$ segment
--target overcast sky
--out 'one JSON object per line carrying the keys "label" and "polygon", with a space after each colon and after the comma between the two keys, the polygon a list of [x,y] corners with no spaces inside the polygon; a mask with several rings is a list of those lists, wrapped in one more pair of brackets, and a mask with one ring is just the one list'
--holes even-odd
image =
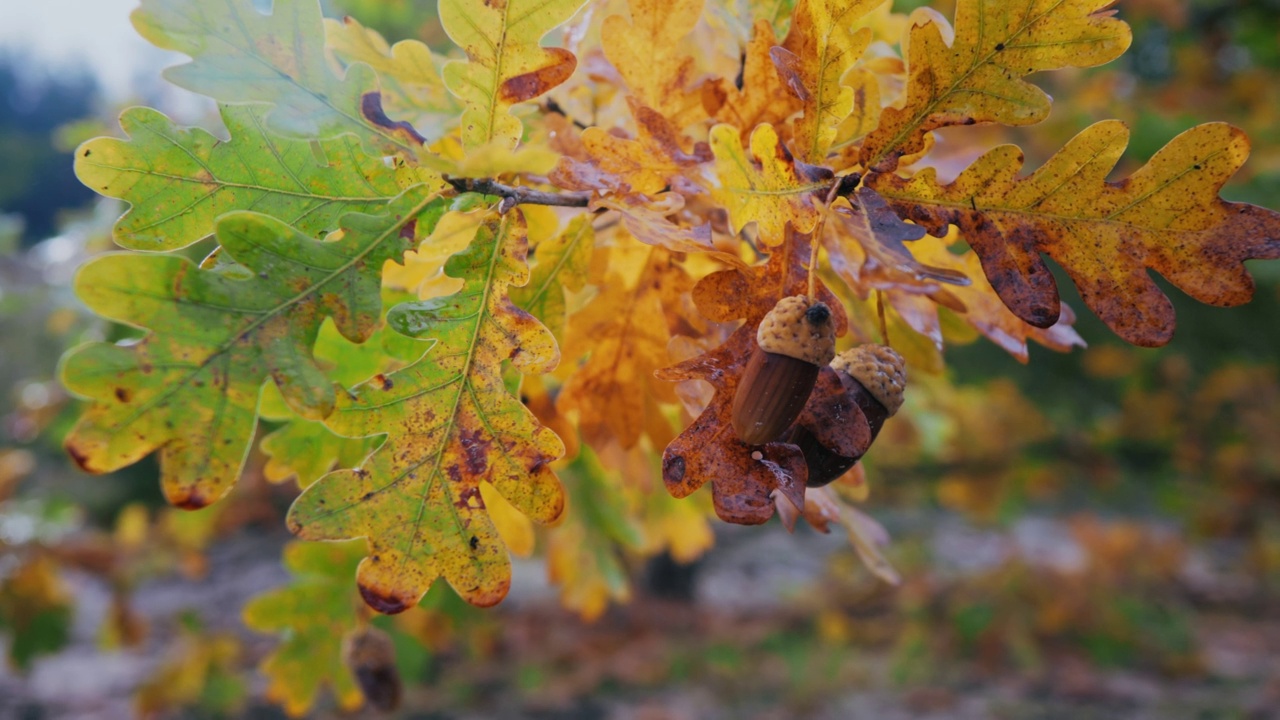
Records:
{"label": "overcast sky", "polygon": [[159,53],[133,31],[128,15],[138,4],[138,0],[0,0],[0,50],[7,52],[28,52],[55,70],[80,63],[99,77],[108,96],[114,99],[125,99],[130,93],[132,81],[137,77],[156,77],[162,67],[172,64],[177,57]]}

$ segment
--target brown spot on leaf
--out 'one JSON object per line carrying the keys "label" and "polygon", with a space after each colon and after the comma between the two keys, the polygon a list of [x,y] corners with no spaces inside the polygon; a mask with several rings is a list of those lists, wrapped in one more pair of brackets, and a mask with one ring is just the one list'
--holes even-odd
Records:
{"label": "brown spot on leaf", "polygon": [[116,387],[114,390],[114,395],[119,402],[125,403],[129,402],[131,395],[128,389],[123,387]]}
{"label": "brown spot on leaf", "polygon": [[426,144],[426,139],[410,123],[403,121],[395,121],[389,118],[383,109],[381,99],[381,93],[377,91],[371,91],[362,96],[361,112],[366,119],[378,126],[386,129],[399,136],[411,139],[419,144]]}
{"label": "brown spot on leaf", "polygon": [[191,511],[203,509],[212,503],[214,499],[204,492],[198,487],[192,487],[185,490],[185,494],[180,494],[174,493],[169,495],[168,499],[170,504],[181,509]]}
{"label": "brown spot on leaf", "polygon": [[506,79],[499,87],[498,98],[504,102],[512,104],[531,100],[559,85],[569,78],[576,69],[577,60],[573,53],[563,48],[545,48],[544,51],[550,56],[548,64],[536,70]]}
{"label": "brown spot on leaf", "polygon": [[388,615],[394,615],[405,611],[410,607],[410,603],[397,596],[383,593],[360,583],[358,587],[361,597],[368,606],[377,612]]}

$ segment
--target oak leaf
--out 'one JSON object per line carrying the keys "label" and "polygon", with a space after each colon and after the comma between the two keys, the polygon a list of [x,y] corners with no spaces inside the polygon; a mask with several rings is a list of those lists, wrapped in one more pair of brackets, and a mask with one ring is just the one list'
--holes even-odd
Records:
{"label": "oak leaf", "polygon": [[942,186],[930,168],[907,180],[894,175],[874,175],[865,180],[905,217],[928,227],[936,235],[945,235],[948,224],[955,224],[982,261],[983,270],[1000,297],[1016,315],[1037,328],[1052,326],[1062,316],[1056,284],[1040,253],[1050,257],[1067,271],[1086,303],[1112,330],[1129,342],[1143,346],[1162,346],[1171,339],[1175,323],[1172,304],[1146,272],[1150,268],[1199,301],[1221,306],[1241,305],[1252,297],[1253,282],[1243,264],[1247,259],[1280,257],[1280,213],[1218,198],[1218,191],[1244,163],[1250,146],[1241,131],[1222,123],[1202,125],[1180,134],[1132,176],[1115,183],[1105,181],[1128,144],[1129,131],[1120,121],[1105,121],[1087,128],[1031,175],[1019,178],[1024,156],[1016,146],[1001,146],[980,157],[953,182]]}
{"label": "oak leaf", "polygon": [[550,179],[561,187],[578,190],[598,190],[655,195],[678,180],[683,173],[712,159],[709,148],[702,142],[686,151],[681,135],[669,120],[656,111],[631,99],[631,109],[639,132],[636,139],[621,137],[598,127],[591,127],[583,131],[581,139],[587,160],[564,157]]}
{"label": "oak leaf", "polygon": [[337,227],[338,218],[349,212],[376,212],[402,190],[380,160],[361,151],[356,142],[346,137],[323,141],[317,146],[325,161],[319,161],[309,142],[280,137],[265,130],[265,108],[223,105],[220,112],[232,138],[226,142],[199,128],[181,128],[159,112],[148,108],[132,108],[123,112],[120,122],[129,139],[97,138],[82,145],[76,152],[75,170],[81,181],[103,195],[124,200],[133,206],[116,223],[112,236],[124,248],[143,250],[169,250],[185,247],[209,235],[218,216],[236,210],[253,210],[287,222],[306,234],[318,236]]}
{"label": "oak leaf", "polygon": [[906,98],[902,106],[886,108],[875,131],[864,140],[861,157],[864,168],[885,172],[896,168],[901,157],[921,151],[926,134],[941,127],[987,122],[1020,125],[1035,124],[1049,115],[1050,99],[1043,91],[1021,79],[1029,74],[1068,67],[1091,67],[1112,61],[1127,49],[1132,39],[1130,28],[1107,11],[1116,0],[1029,0],[1019,3],[984,0],[961,0],[957,3],[954,32],[940,17],[923,16],[924,22],[914,22],[903,41],[909,72]]}
{"label": "oak leaf", "polygon": [[787,223],[803,234],[812,231],[821,215],[813,194],[827,188],[834,175],[828,169],[796,162],[771,125],[759,125],[751,135],[749,153],[744,151],[737,128],[726,124],[718,124],[710,130],[710,144],[716,160],[715,167],[720,186],[712,192],[714,199],[728,210],[731,225],[735,233],[751,222],[756,222],[762,244],[770,248],[784,242]]}
{"label": "oak leaf", "polygon": [[342,661],[342,637],[359,626],[358,601],[349,585],[364,551],[363,543],[307,543],[294,541],[284,547],[283,564],[293,578],[288,585],[253,597],[242,610],[244,624],[255,631],[284,635],[280,643],[258,666],[268,681],[266,695],[280,703],[291,717],[301,717],[311,709],[322,686],[330,687],[340,707],[349,712],[362,705],[362,695],[351,672]]}
{"label": "oak leaf", "polygon": [[777,43],[773,24],[767,19],[756,20],[751,38],[744,49],[741,72],[741,82],[726,90],[724,103],[716,110],[716,120],[733,125],[740,129],[741,139],[747,141],[752,130],[759,124],[779,125],[800,108],[800,100],[788,90],[775,65],[770,53]]}
{"label": "oak leaf", "polygon": [[679,50],[679,43],[696,25],[702,12],[703,0],[629,0],[630,20],[620,15],[606,17],[601,29],[601,46],[606,57],[618,71],[634,96],[645,106],[655,109],[681,126],[687,124],[689,108],[701,108],[697,94],[688,92],[693,79],[694,60]]}
{"label": "oak leaf", "polygon": [[357,62],[366,64],[377,73],[383,109],[389,114],[410,122],[422,133],[431,137],[438,137],[454,122],[461,109],[456,99],[445,87],[440,70],[446,59],[436,55],[422,42],[415,40],[403,40],[391,45],[375,30],[363,26],[349,15],[339,20],[328,18],[324,19],[326,43],[329,50],[346,68]]}
{"label": "oak leaf", "polygon": [[574,15],[586,0],[505,0],[498,2],[483,0],[441,0],[439,4],[440,21],[451,39],[467,54],[467,60],[452,61],[443,67],[445,85],[466,105],[462,117],[462,139],[467,149],[493,144],[513,150],[521,139],[523,124],[509,112],[513,105],[534,99],[568,79],[578,64],[575,55],[564,48],[546,48],[539,45],[542,37]]}
{"label": "oak leaf", "polygon": [[385,442],[359,468],[330,473],[298,497],[288,515],[289,528],[306,540],[368,538],[371,554],[360,565],[356,581],[366,602],[381,613],[397,613],[415,605],[437,578],[442,577],[469,603],[487,607],[502,600],[510,586],[510,557],[485,509],[479,485],[487,481],[510,503],[536,522],[549,523],[560,517],[564,502],[562,488],[548,465],[563,453],[563,443],[506,390],[501,366],[508,359],[519,373],[542,374],[554,368],[560,356],[549,330],[511,302],[507,290],[529,280],[524,219],[518,209],[503,216],[489,215],[467,250],[448,259],[444,272],[465,282],[457,294],[396,306],[386,318],[392,328],[411,337],[435,339],[436,345],[417,363],[342,393],[326,424],[337,433],[351,438],[387,434]]}
{"label": "oak leaf", "polygon": [[802,161],[818,164],[824,160],[842,122],[848,117],[854,106],[854,89],[842,84],[841,80],[857,61],[871,41],[871,29],[857,27],[859,21],[885,0],[800,0],[793,14],[791,28],[782,47],[796,59],[794,65],[789,64],[792,86],[802,102],[804,114],[795,124],[796,149]]}
{"label": "oak leaf", "polygon": [[379,324],[382,308],[378,287],[383,263],[400,258],[417,234],[428,232],[443,210],[444,202],[426,187],[408,189],[379,215],[345,214],[340,239],[319,242],[268,216],[244,211],[223,215],[216,231],[223,253],[238,263],[203,271],[183,257],[120,253],[101,256],[82,267],[76,278],[77,293],[96,313],[152,331],[134,345],[95,343],[78,348],[65,358],[61,372],[66,388],[92,401],[64,441],[67,449],[85,471],[103,473],[124,467],[159,449],[163,489],[170,503],[190,509],[203,507],[222,497],[235,483],[254,432],[261,388],[268,378],[279,387],[293,412],[313,421],[324,417],[334,408],[334,385],[310,353],[324,318],[332,316],[342,334],[356,343],[367,339]]}
{"label": "oak leaf", "polygon": [[353,63],[342,78],[334,74],[325,55],[323,18],[318,0],[274,0],[269,14],[261,13],[253,0],[234,0],[212,3],[201,0],[144,0],[131,17],[137,31],[156,46],[190,55],[192,62],[167,69],[164,74],[171,83],[229,104],[259,103],[271,106],[264,119],[270,130],[294,139],[328,138],[353,133],[373,155],[398,154],[413,159],[421,149],[423,138],[408,123],[388,118],[382,108],[376,73],[364,63]]}
{"label": "oak leaf", "polygon": [[655,401],[675,402],[670,386],[653,380],[653,373],[668,363],[666,347],[670,338],[665,314],[663,291],[669,284],[663,283],[662,274],[683,272],[665,251],[655,248],[649,254],[645,269],[634,287],[618,274],[609,275],[602,286],[602,292],[585,308],[570,319],[565,352],[569,358],[586,357],[585,362],[566,380],[556,404],[563,411],[577,411],[583,439],[592,446],[601,447],[610,439],[616,439],[625,450],[639,441],[650,416],[661,413]]}

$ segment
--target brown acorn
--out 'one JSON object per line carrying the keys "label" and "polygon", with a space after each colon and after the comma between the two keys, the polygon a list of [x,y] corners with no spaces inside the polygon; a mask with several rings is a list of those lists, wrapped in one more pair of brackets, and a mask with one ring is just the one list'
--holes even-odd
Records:
{"label": "brown acorn", "polygon": [[344,637],[342,647],[342,659],[355,678],[362,693],[369,705],[381,712],[386,713],[396,710],[400,705],[402,689],[400,676],[395,663],[395,652],[393,642],[388,634],[370,625],[350,632]]}
{"label": "brown acorn", "polygon": [[774,441],[783,435],[803,410],[816,381],[820,367],[831,361],[834,356],[834,334],[830,310],[823,302],[811,302],[807,295],[785,297],[765,316],[757,331],[757,346],[750,358],[734,397],[732,420],[737,435],[750,446]]}
{"label": "brown acorn", "polygon": [[[906,381],[904,361],[897,352],[883,345],[867,344],[844,351],[830,363],[845,389],[846,398],[861,410],[870,428],[870,440],[867,445],[874,441],[886,420],[897,412],[902,404]],[[799,447],[804,454],[808,468],[807,487],[823,487],[841,476],[853,467],[862,455],[847,457],[827,447],[805,427],[797,426],[788,441]]]}

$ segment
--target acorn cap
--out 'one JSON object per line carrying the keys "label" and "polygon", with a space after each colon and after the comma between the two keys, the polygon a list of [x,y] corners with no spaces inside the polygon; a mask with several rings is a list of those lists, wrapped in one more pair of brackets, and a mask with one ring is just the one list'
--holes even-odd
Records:
{"label": "acorn cap", "polygon": [[891,417],[902,407],[906,380],[904,360],[897,352],[887,346],[876,344],[863,344],[840,353],[830,364],[833,370],[845,373],[862,384],[873,397],[885,407]]}
{"label": "acorn cap", "polygon": [[820,366],[830,363],[835,354],[834,347],[835,341],[833,324],[830,320],[830,309],[822,302],[812,302],[804,295],[782,298],[762,321],[757,331],[757,342],[761,349],[767,352],[784,355]]}

